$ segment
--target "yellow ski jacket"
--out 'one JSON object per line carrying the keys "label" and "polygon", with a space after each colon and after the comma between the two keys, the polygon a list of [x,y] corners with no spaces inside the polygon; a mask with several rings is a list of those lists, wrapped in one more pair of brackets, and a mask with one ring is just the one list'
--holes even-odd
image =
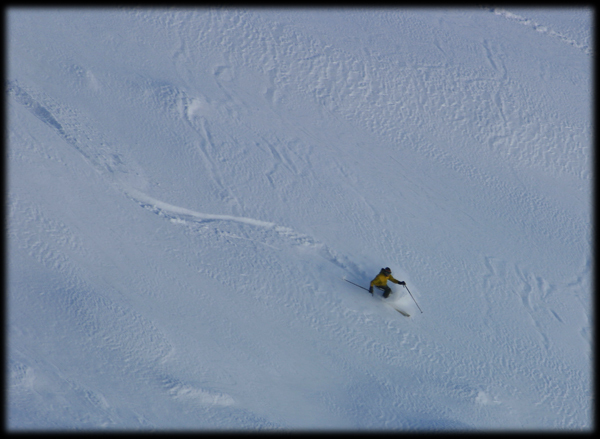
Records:
{"label": "yellow ski jacket", "polygon": [[401,282],[396,279],[390,274],[389,276],[384,274],[381,272],[371,281],[370,286],[382,287],[387,285],[388,280],[393,282],[394,283],[398,284]]}

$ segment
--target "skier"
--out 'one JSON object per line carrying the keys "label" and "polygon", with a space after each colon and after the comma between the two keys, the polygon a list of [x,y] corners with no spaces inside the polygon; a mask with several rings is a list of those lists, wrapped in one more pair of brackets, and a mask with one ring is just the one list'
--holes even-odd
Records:
{"label": "skier", "polygon": [[388,298],[392,291],[390,287],[387,286],[387,280],[400,285],[406,285],[405,281],[399,281],[392,276],[391,269],[388,267],[381,269],[380,273],[371,281],[369,289],[369,293],[373,294],[373,285],[384,291],[383,297]]}

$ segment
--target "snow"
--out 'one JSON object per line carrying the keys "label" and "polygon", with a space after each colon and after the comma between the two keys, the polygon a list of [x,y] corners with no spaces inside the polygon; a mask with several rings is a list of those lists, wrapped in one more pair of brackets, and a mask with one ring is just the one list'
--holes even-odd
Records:
{"label": "snow", "polygon": [[[538,430],[579,431],[592,429],[592,339],[591,116],[592,10],[512,8],[443,9],[137,9],[8,9],[7,14],[7,390],[6,413],[8,430],[138,430],[451,431]],[[423,313],[404,288],[394,285],[390,299],[412,315],[405,317],[341,278],[366,286],[385,265],[407,285]]]}

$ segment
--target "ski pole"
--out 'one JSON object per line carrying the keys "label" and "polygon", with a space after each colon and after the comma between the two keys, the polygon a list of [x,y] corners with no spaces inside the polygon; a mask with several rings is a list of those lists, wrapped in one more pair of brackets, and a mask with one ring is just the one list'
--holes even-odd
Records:
{"label": "ski pole", "polygon": [[415,303],[421,312],[422,314],[423,312],[414,298],[410,292],[410,291],[406,285],[403,286],[407,289],[407,290],[413,299],[414,302],[415,300]]}
{"label": "ski pole", "polygon": [[342,279],[352,284],[367,291],[369,291],[368,289],[362,286],[350,281],[345,278]]}

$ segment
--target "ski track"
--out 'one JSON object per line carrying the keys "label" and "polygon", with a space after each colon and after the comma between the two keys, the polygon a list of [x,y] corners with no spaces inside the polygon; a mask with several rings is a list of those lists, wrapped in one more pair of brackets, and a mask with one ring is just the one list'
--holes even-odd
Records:
{"label": "ski track", "polygon": [[[114,178],[131,173],[119,154],[112,152],[102,140],[99,134],[90,133],[90,127],[80,123],[76,123],[77,117],[65,128],[48,109],[50,104],[42,105],[14,81],[8,83],[8,93],[36,117],[56,131],[68,144],[72,146],[100,173]],[[285,238],[297,246],[319,248],[321,256],[343,269],[350,272],[358,272],[357,268],[346,258],[337,255],[330,249],[306,235],[296,233],[291,228],[278,226],[274,223],[239,216],[206,214],[171,205],[154,199],[133,188],[128,188],[124,191],[135,201],[143,207],[148,209],[159,215],[168,217],[173,223],[190,221],[199,223],[210,221],[231,221],[245,224],[259,228],[273,229],[278,236]],[[224,185],[211,158],[212,154],[206,153],[205,158],[211,162],[212,174],[212,180],[218,182],[219,187],[224,190]],[[275,163],[286,162],[273,147],[270,147]],[[210,137],[207,133],[203,123],[201,124],[203,136],[210,145]],[[294,167],[287,161],[287,168]],[[55,113],[61,113],[61,110],[54,110]],[[81,141],[80,138],[86,138],[86,142]],[[66,108],[62,110],[63,114],[67,112]]]}
{"label": "ski track", "polygon": [[489,11],[504,18],[530,28],[537,32],[550,37],[559,39],[559,40],[580,50],[587,55],[593,56],[593,50],[589,45],[571,38],[563,34],[552,29],[551,27],[538,23],[534,20],[509,11],[505,9],[493,8]]}
{"label": "ski track", "polygon": [[194,224],[201,224],[213,222],[232,222],[247,225],[254,229],[263,229],[268,231],[272,234],[258,238],[254,237],[255,234],[249,231],[240,236],[232,235],[228,236],[255,241],[275,249],[279,248],[283,245],[314,249],[318,255],[347,272],[357,272],[358,268],[350,261],[346,257],[338,255],[331,249],[307,235],[301,234],[288,227],[278,226],[274,223],[249,218],[226,215],[205,214],[159,201],[139,191],[128,188],[127,192],[129,197],[143,208],[175,224],[187,225]]}

